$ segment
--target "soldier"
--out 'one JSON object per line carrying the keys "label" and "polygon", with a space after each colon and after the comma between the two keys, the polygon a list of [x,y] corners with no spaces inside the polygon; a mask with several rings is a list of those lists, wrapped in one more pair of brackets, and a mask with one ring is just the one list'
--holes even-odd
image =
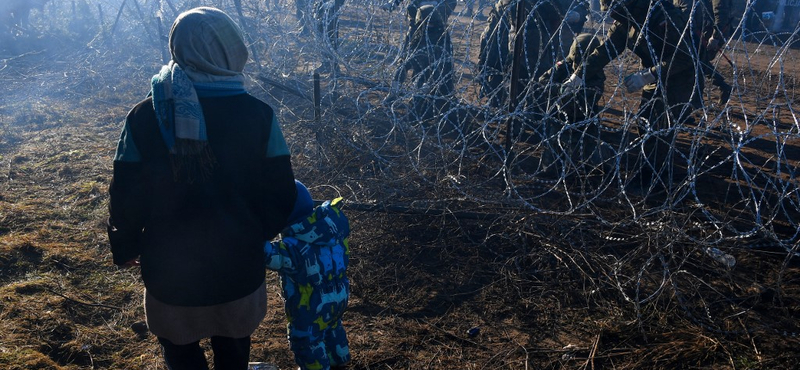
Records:
{"label": "soldier", "polygon": [[481,87],[481,96],[488,98],[488,104],[493,107],[498,108],[505,103],[507,96],[507,88],[503,83],[508,72],[508,68],[511,64],[509,46],[509,34],[511,21],[510,0],[499,0],[491,9],[486,28],[480,36],[480,51],[478,64]]}
{"label": "soldier", "polygon": [[[440,14],[438,19],[445,28],[447,26],[449,17],[454,11],[457,4],[457,0],[410,0],[407,7],[406,19],[409,25],[399,52],[398,63],[401,67],[397,71],[392,81],[390,94],[386,97],[390,100],[398,94],[400,85],[405,79],[404,75],[401,80],[401,74],[405,74],[408,70],[404,65],[408,65],[407,60],[414,48],[410,48],[411,39],[419,26],[419,22],[417,19],[418,9],[424,6],[430,6]],[[395,0],[384,5],[383,8],[390,11],[400,4],[402,0]],[[449,42],[449,33],[448,35],[448,44]]]}
{"label": "soldier", "polygon": [[746,27],[747,35],[753,37],[757,33],[761,34],[770,31],[770,27],[772,24],[772,18],[774,18],[774,12],[778,4],[778,0],[751,0],[746,2],[750,6],[746,7],[747,20]]}
{"label": "soldier", "polygon": [[719,51],[721,52],[732,32],[732,0],[702,0],[703,6],[707,18],[712,20],[704,22],[703,38],[705,47],[701,52],[700,55],[704,68],[704,74],[708,77],[712,79],[712,84],[720,89],[720,95],[718,99],[718,105],[722,106],[726,104],[730,98],[732,87],[727,83],[722,75],[713,68],[712,61]]}
{"label": "soldier", "polygon": [[[726,82],[724,77],[712,66],[712,61],[720,49],[724,44],[730,23],[730,0],[673,0],[673,4],[685,13],[685,17],[689,19],[692,44],[698,70],[702,72],[702,76],[711,79],[713,85],[721,91],[717,103],[721,106],[727,103],[733,88]],[[700,108],[704,105],[702,99],[705,83],[704,78],[698,75],[695,94],[693,104],[695,108]]]}
{"label": "soldier", "polygon": [[671,147],[674,140],[674,130],[670,127],[691,120],[691,102],[694,91],[694,79],[686,78],[687,73],[691,74],[693,63],[691,47],[684,32],[687,22],[682,11],[666,0],[601,0],[601,9],[607,12],[614,21],[608,31],[606,40],[590,54],[564,85],[568,88],[583,88],[585,77],[597,75],[610,62],[629,47],[640,59],[643,69],[624,78],[624,83],[628,92],[642,91],[639,113],[638,130],[643,142],[644,158],[648,163],[642,164],[639,176],[641,190],[647,190],[653,185],[665,190],[671,189],[672,180],[665,175],[671,171]]}
{"label": "soldier", "polygon": [[[520,81],[514,81],[525,87],[529,81],[534,80],[551,67],[557,58],[562,58],[566,54],[563,50],[561,35],[557,36],[567,13],[574,26],[566,25],[568,30],[582,28],[587,10],[578,6],[573,6],[573,0],[550,0],[542,2],[531,0],[519,0],[523,2],[526,18],[521,35],[524,39],[523,66],[520,71]],[[486,28],[482,34],[479,58],[479,76],[481,83],[481,95],[489,98],[489,106],[498,107],[506,103],[505,83],[511,64],[511,58],[518,26],[516,22],[517,0],[498,0],[490,14]],[[528,104],[536,104],[532,95],[522,92],[518,99],[528,96]],[[572,42],[571,35],[567,44]]]}
{"label": "soldier", "polygon": [[584,57],[592,53],[602,41],[591,33],[582,33],[575,38],[570,48],[568,56],[563,60],[559,61],[539,78],[539,83],[549,87],[547,96],[553,98],[560,112],[564,114],[569,122],[575,122],[583,120],[594,115],[599,101],[603,94],[606,77],[602,71],[594,75],[586,76],[584,83],[584,89],[561,92],[561,84],[568,80],[574,71],[578,69],[582,63]]}
{"label": "soldier", "polygon": [[516,25],[516,5],[511,10],[512,20],[509,32],[509,50],[513,51],[516,37],[520,35],[517,31],[518,27],[525,26],[521,34],[524,38],[523,67],[520,71],[520,82],[522,86],[527,86],[529,81],[536,79],[547,70],[552,67],[556,60],[561,45],[560,38],[556,36],[564,18],[565,10],[564,5],[570,3],[570,0],[546,0],[542,2],[526,1],[525,6],[527,17],[523,25]]}
{"label": "soldier", "polygon": [[[449,18],[454,11],[457,4],[457,0],[410,0],[407,6],[406,18],[408,23],[408,27],[401,50],[402,53],[407,50],[411,38],[420,23],[417,20],[417,12],[420,7],[427,5],[433,6],[440,14],[440,17],[444,25],[447,25]],[[395,6],[399,5],[402,0],[396,0],[392,3]]]}
{"label": "soldier", "polygon": [[[561,91],[561,86],[582,63],[584,57],[592,53],[600,43],[599,37],[589,33],[582,33],[574,39],[567,57],[563,60],[559,61],[539,78],[538,82],[547,88],[544,95],[547,97],[546,110],[551,112],[554,108],[563,115],[567,122],[573,124],[589,119],[596,114],[598,103],[603,94],[606,77],[602,71],[596,75],[586,76],[584,83],[585,89]],[[583,163],[587,160],[591,160],[596,165],[599,161],[596,151],[600,132],[596,120],[588,120],[586,123],[571,129],[559,136],[563,146],[572,158],[574,163]],[[551,123],[547,125],[548,137],[555,137],[562,128]]]}
{"label": "soldier", "polygon": [[[435,7],[443,4],[447,6],[439,10],[444,12],[444,22],[447,23],[449,17],[454,11],[457,4],[458,0],[409,0],[406,17],[410,24],[415,21],[416,11],[422,6],[427,5],[431,5]],[[392,11],[401,4],[403,0],[393,0],[380,7],[388,11]]]}
{"label": "soldier", "polygon": [[[732,20],[734,19],[732,13],[733,9],[732,0],[702,0],[706,10],[711,9],[713,17],[711,24],[710,36],[708,38],[707,46],[710,51],[718,51],[727,42],[727,38],[732,34],[733,28]],[[711,1],[711,6],[708,5],[709,1]],[[710,32],[707,28],[705,32]]]}
{"label": "soldier", "polygon": [[487,7],[491,3],[487,0],[464,0],[464,16],[470,17],[474,17],[479,20],[486,20],[487,18],[483,13],[483,9]]}
{"label": "soldier", "polygon": [[447,111],[448,103],[448,98],[454,91],[452,44],[446,25],[443,20],[443,13],[436,10],[436,6],[424,5],[417,10],[416,21],[417,27],[409,42],[408,55],[398,72],[398,83],[404,83],[408,70],[412,72],[412,80],[419,91],[413,98],[414,109],[419,119],[426,120]]}
{"label": "soldier", "polygon": [[589,13],[589,3],[585,0],[559,0],[560,6],[564,13],[563,23],[560,30],[562,55],[566,55],[571,50],[571,46],[576,36],[581,33],[587,20],[587,17]]}
{"label": "soldier", "polygon": [[315,5],[314,12],[314,16],[318,35],[324,45],[322,49],[322,65],[319,70],[321,72],[332,72],[339,69],[335,56],[331,54],[338,49],[339,43],[339,31],[338,33],[339,17],[345,0],[318,0]]}

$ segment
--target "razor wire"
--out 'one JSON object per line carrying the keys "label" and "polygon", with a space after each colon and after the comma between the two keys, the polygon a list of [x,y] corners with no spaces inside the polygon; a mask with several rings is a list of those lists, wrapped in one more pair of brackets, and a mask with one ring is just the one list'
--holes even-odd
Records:
{"label": "razor wire", "polygon": [[[308,75],[332,57],[340,69],[324,75],[325,125],[333,125],[346,144],[380,163],[391,164],[394,171],[404,164],[418,180],[435,189],[442,188],[454,191],[453,199],[466,199],[479,204],[517,204],[530,211],[559,215],[580,214],[593,206],[622,203],[633,220],[642,216],[674,211],[677,204],[696,206],[704,222],[725,226],[712,243],[757,236],[777,241],[789,250],[798,238],[797,158],[792,154],[797,144],[798,126],[794,109],[795,72],[785,64],[796,52],[790,47],[796,38],[796,29],[785,33],[753,32],[744,26],[753,11],[749,3],[723,53],[711,62],[716,70],[722,71],[732,87],[732,98],[722,106],[712,101],[718,93],[709,86],[702,92],[703,106],[689,108],[694,123],[671,122],[669,126],[640,135],[636,131],[643,124],[637,94],[624,91],[621,81],[638,68],[639,59],[625,52],[605,69],[611,87],[603,96],[599,114],[580,121],[566,121],[561,105],[548,101],[546,108],[537,111],[524,104],[513,110],[486,103],[492,97],[480,92],[479,38],[486,28],[487,3],[477,15],[465,16],[470,11],[460,3],[448,20],[446,32],[452,40],[452,54],[438,59],[421,58],[431,63],[400,86],[392,86],[397,69],[412,56],[403,46],[408,21],[400,6],[390,12],[382,2],[346,2],[339,11],[339,47],[334,49],[320,32],[312,32],[312,37],[299,36],[282,44],[317,45],[316,52],[289,53],[298,56],[297,62],[260,70],[266,75],[297,76],[299,90],[308,91]],[[655,167],[641,154],[647,136],[677,138],[669,144],[672,157],[686,175],[668,174],[670,185],[667,196],[653,197],[647,192],[629,195],[625,190],[643,166]],[[546,66],[566,55],[570,36],[564,21],[551,33],[539,37],[540,60],[550,59]],[[736,199],[712,200],[704,187],[720,171],[737,185],[724,188]],[[436,91],[442,76],[424,81],[411,79],[435,74],[426,71],[452,69],[455,88],[443,96]],[[608,16],[593,12],[583,31],[603,39],[610,24]],[[732,205],[737,218],[746,217],[750,223],[731,223],[712,208]],[[757,157],[749,149],[757,147],[775,157],[771,162]],[[525,87],[526,98],[543,92],[531,80]],[[282,19],[289,29],[300,21],[290,14]],[[260,28],[264,41],[280,36]],[[475,163],[493,167],[484,172],[474,170]],[[653,54],[651,41],[643,36],[638,42],[647,44]],[[760,57],[762,66],[754,67],[750,60]],[[537,23],[534,10],[525,22]],[[532,2],[533,10],[544,5],[547,1]],[[507,77],[498,89],[508,91]],[[265,54],[287,53],[273,48]],[[509,133],[513,145],[503,145]],[[510,121],[516,125],[513,131],[506,130]],[[428,36],[430,44],[442,35]],[[773,228],[779,222],[783,225],[779,232]],[[593,214],[603,219],[602,211]]]}
{"label": "razor wire", "polygon": [[[679,294],[704,281],[686,270],[692,252],[707,254],[731,269],[728,251],[766,242],[795,257],[800,239],[800,198],[798,168],[800,161],[800,125],[797,112],[797,12],[792,13],[794,24],[777,33],[751,0],[735,11],[742,13],[719,55],[709,63],[732,87],[730,99],[722,104],[715,101],[720,92],[707,84],[699,93],[704,104],[685,108],[681,119],[668,112],[662,125],[649,121],[639,108],[665,98],[663,89],[648,102],[625,90],[624,77],[640,70],[640,58],[624,50],[604,68],[605,89],[595,111],[574,121],[566,109],[586,110],[590,102],[561,88],[563,80],[540,83],[537,77],[567,57],[573,38],[582,32],[604,41],[613,21],[608,13],[591,10],[581,31],[571,30],[564,17],[580,0],[570,2],[555,13],[561,19],[544,19],[538,11],[552,5],[551,0],[531,1],[520,32],[525,44],[535,45],[516,106],[509,107],[510,70],[481,65],[482,37],[498,3],[477,0],[457,5],[436,30],[432,14],[421,20],[427,27],[409,33],[408,0],[388,3],[383,0],[263,0],[220,1],[200,0],[79,0],[72,2],[51,0],[27,26],[17,25],[3,36],[6,43],[0,73],[10,73],[10,58],[25,51],[16,42],[66,34],[80,48],[47,73],[52,78],[68,67],[83,72],[63,87],[47,86],[58,92],[73,87],[103,89],[116,82],[97,70],[109,70],[126,80],[148,81],[163,61],[170,24],[177,14],[196,6],[215,6],[227,12],[244,30],[252,58],[246,69],[250,91],[276,107],[300,176],[310,173],[355,202],[491,212],[508,221],[526,213],[557,221],[543,226],[510,221],[507,229],[534,230],[560,243],[610,245],[639,244],[635,251],[621,256],[598,255],[615,281],[611,286],[638,309],[668,288]],[[646,154],[653,139],[657,148],[666,148],[667,165],[656,163]],[[497,44],[512,56],[513,24],[500,24],[507,32]],[[482,89],[489,70],[502,80],[493,90]],[[658,55],[652,35],[644,35],[635,41]],[[697,62],[685,76],[692,81],[704,74]],[[314,73],[320,80],[319,106],[315,108]],[[648,186],[635,183],[651,172]],[[400,68],[409,74],[399,80]],[[491,103],[499,95],[503,104]],[[439,45],[445,34],[450,41]]]}

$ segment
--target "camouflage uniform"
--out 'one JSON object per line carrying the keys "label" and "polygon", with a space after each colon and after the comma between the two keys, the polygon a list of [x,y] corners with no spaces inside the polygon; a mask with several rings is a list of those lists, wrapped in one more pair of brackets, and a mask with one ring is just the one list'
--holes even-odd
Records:
{"label": "camouflage uniform", "polygon": [[[719,105],[725,104],[729,99],[732,88],[721,74],[715,70],[712,61],[727,38],[727,33],[730,26],[730,0],[673,0],[674,5],[683,11],[690,24],[691,37],[695,61],[696,71],[702,71],[702,76],[711,79],[713,85],[720,89]],[[698,74],[696,90],[693,101],[693,106],[699,108],[703,106],[702,98],[705,84],[704,78]],[[710,41],[717,45],[709,45]]]}
{"label": "camouflage uniform", "polygon": [[[569,0],[544,0],[538,2],[526,1],[525,8],[527,15],[523,32],[524,42],[524,67],[521,71],[520,79],[525,83],[532,79],[536,79],[555,63],[561,48],[561,37],[553,37],[558,33],[569,5],[573,2]],[[511,20],[509,34],[509,50],[513,52],[518,25],[516,25],[516,5],[511,8]],[[567,53],[561,51],[561,57]]]}
{"label": "camouflage uniform", "polygon": [[401,85],[405,80],[408,69],[412,71],[412,78],[418,91],[414,98],[414,108],[417,115],[420,119],[429,119],[440,113],[447,111],[448,101],[447,97],[453,93],[454,87],[452,48],[452,42],[441,14],[432,5],[424,5],[417,10],[416,22],[417,26],[410,40],[406,59],[401,66],[397,80]]}
{"label": "camouflage uniform", "polygon": [[574,122],[583,120],[594,115],[598,103],[603,94],[606,77],[602,71],[594,75],[588,75],[584,77],[584,89],[573,92],[566,92],[562,93],[560,87],[582,63],[583,57],[593,52],[601,42],[599,38],[589,33],[582,33],[575,38],[570,48],[568,56],[563,60],[559,61],[539,78],[539,83],[548,86],[548,97],[554,97],[560,112],[566,115],[568,122]]}
{"label": "camouflage uniform", "polygon": [[[431,6],[439,13],[442,24],[446,27],[449,17],[453,12],[457,4],[457,0],[410,0],[407,6],[406,18],[408,26],[399,54],[398,63],[401,67],[396,72],[392,84],[395,90],[405,79],[405,74],[408,70],[408,60],[410,57],[410,46],[411,40],[418,27],[417,14],[419,8],[426,5]],[[392,9],[400,4],[402,0],[396,0],[388,3]]]}
{"label": "camouflage uniform", "polygon": [[[584,57],[594,51],[600,43],[600,38],[588,33],[582,33],[577,36],[570,47],[569,55],[563,60],[559,61],[539,78],[539,83],[547,87],[544,94],[547,98],[545,110],[549,112],[555,110],[564,115],[567,122],[572,124],[581,123],[559,134],[559,130],[564,131],[564,126],[553,123],[547,125],[547,137],[559,137],[560,147],[565,148],[575,163],[585,163],[588,159],[597,157],[596,152],[600,133],[597,120],[586,120],[596,115],[598,103],[603,94],[606,77],[604,73],[584,77],[584,89],[562,92],[561,86],[581,64]],[[600,160],[593,160],[593,164],[597,164]]]}
{"label": "camouflage uniform", "polygon": [[778,4],[778,0],[752,0],[744,2],[751,5],[744,10],[747,15],[747,19],[746,28],[749,34],[760,33],[768,30],[768,29],[771,24],[762,17],[765,12],[774,12]]}
{"label": "camouflage uniform", "polygon": [[[601,0],[602,10],[607,10],[614,21],[608,31],[606,40],[586,58],[585,63],[575,72],[576,76],[593,76],[602,72],[606,65],[629,47],[640,59],[642,67],[654,77],[655,81],[645,84],[642,90],[639,115],[644,121],[639,121],[638,128],[640,136],[646,138],[645,132],[651,133],[642,145],[647,164],[640,164],[642,186],[650,186],[654,174],[663,175],[671,170],[671,146],[674,139],[674,131],[670,127],[691,119],[691,104],[696,80],[685,76],[691,73],[694,65],[692,47],[684,32],[687,24],[685,13],[666,0],[647,0]],[[673,180],[662,178],[657,185],[667,189]],[[641,35],[642,29],[647,30],[648,35]]]}
{"label": "camouflage uniform", "polygon": [[505,103],[507,96],[507,89],[503,83],[508,73],[508,68],[511,64],[510,53],[508,49],[511,18],[509,6],[511,0],[499,0],[492,8],[487,22],[487,26],[480,38],[480,51],[478,64],[481,87],[481,96],[488,97],[490,106],[498,108]]}
{"label": "camouflage uniform", "polygon": [[336,59],[332,52],[338,49],[339,43],[339,34],[338,30],[340,13],[345,1],[346,0],[319,0],[315,3],[314,10],[314,15],[317,33],[326,47],[322,47],[322,65],[320,71],[325,72],[331,72],[338,69],[338,65],[335,61]]}
{"label": "camouflage uniform", "polygon": [[[640,58],[641,65],[662,80],[649,83],[643,88],[641,110],[642,116],[654,125],[662,125],[668,123],[665,115],[667,106],[671,107],[674,118],[679,122],[689,116],[685,109],[691,98],[694,80],[685,78],[685,73],[690,73],[693,66],[692,51],[688,39],[682,34],[687,21],[683,12],[665,0],[654,0],[653,13],[648,17],[651,0],[603,0],[607,3],[612,2],[610,12],[614,21],[608,31],[606,40],[586,58],[585,62],[575,73],[580,76],[592,76],[602,72],[604,67],[630,46],[634,54]],[[649,30],[649,35],[639,35],[642,28]],[[613,7],[616,4],[627,7],[627,11]],[[644,23],[646,17],[650,23],[644,27],[637,26]],[[662,99],[661,89],[665,91],[666,101]]]}
{"label": "camouflage uniform", "polygon": [[[442,24],[447,25],[449,18],[452,14],[457,4],[457,0],[410,0],[407,6],[406,18],[408,23],[408,27],[401,50],[402,53],[408,50],[409,44],[412,36],[416,31],[419,25],[417,18],[418,9],[424,6],[431,6],[438,12],[439,12]],[[396,0],[395,5],[399,4],[401,0]]]}
{"label": "camouflage uniform", "polygon": [[[732,24],[733,16],[733,7],[732,0],[703,0],[706,9],[712,8],[713,20],[712,24],[713,28],[713,35],[719,35],[724,40],[730,37],[733,30],[733,22]],[[711,6],[709,7],[708,2],[711,1]]]}
{"label": "camouflage uniform", "polygon": [[589,13],[589,5],[587,0],[559,0],[563,13],[564,20],[563,25],[560,30],[561,42],[561,48],[562,52],[558,53],[558,56],[563,59],[569,52],[576,36],[582,32]]}
{"label": "camouflage uniform", "polygon": [[487,19],[482,15],[482,10],[489,4],[489,0],[464,0],[464,16],[471,17],[476,16],[477,19]]}
{"label": "camouflage uniform", "polygon": [[[582,9],[583,21],[579,22],[581,29],[585,20],[586,9],[579,6],[573,6],[573,0],[547,0],[540,2],[532,0],[521,0],[528,18],[524,22],[525,28],[521,34],[524,39],[523,64],[519,78],[522,86],[526,86],[530,80],[535,79],[552,66],[559,54],[563,56],[561,35],[556,36],[566,13],[572,10]],[[488,97],[490,106],[497,107],[504,105],[507,98],[504,82],[509,74],[517,31],[516,18],[517,0],[499,0],[491,11],[486,28],[481,36],[479,60],[479,76],[481,83],[481,95]],[[520,98],[524,95],[533,96],[522,91]],[[571,33],[571,26],[567,26]]]}

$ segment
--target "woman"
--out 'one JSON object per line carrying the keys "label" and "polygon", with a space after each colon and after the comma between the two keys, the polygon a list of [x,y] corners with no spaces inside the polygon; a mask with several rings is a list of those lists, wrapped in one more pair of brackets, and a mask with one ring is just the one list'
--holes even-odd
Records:
{"label": "woman", "polygon": [[241,32],[229,16],[216,8],[200,7],[179,15],[171,29],[169,43],[172,59],[152,80],[152,94],[129,112],[118,144],[110,193],[108,232],[114,263],[121,266],[140,266],[145,289],[144,305],[148,327],[159,339],[169,369],[208,369],[199,339],[210,338],[216,369],[246,369],[249,360],[250,336],[267,313],[263,245],[279,233],[291,212],[296,194],[288,149],[271,107],[245,92],[242,72],[248,56]]}

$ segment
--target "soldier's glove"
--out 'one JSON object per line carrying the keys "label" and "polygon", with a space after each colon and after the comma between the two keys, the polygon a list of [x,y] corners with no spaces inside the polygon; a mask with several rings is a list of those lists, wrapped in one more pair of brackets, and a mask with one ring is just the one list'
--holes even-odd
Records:
{"label": "soldier's glove", "polygon": [[707,45],[707,51],[713,54],[715,54],[720,50],[724,43],[724,39],[715,35],[712,35],[710,39],[708,40]]}
{"label": "soldier's glove", "polygon": [[634,73],[624,78],[624,83],[629,93],[639,91],[646,85],[652,83],[656,81],[656,76],[653,75],[649,69]]}
{"label": "soldier's glove", "polygon": [[573,73],[569,78],[569,79],[562,84],[561,91],[562,94],[570,93],[579,90],[583,88],[584,82],[582,78],[577,75],[578,74]]}

